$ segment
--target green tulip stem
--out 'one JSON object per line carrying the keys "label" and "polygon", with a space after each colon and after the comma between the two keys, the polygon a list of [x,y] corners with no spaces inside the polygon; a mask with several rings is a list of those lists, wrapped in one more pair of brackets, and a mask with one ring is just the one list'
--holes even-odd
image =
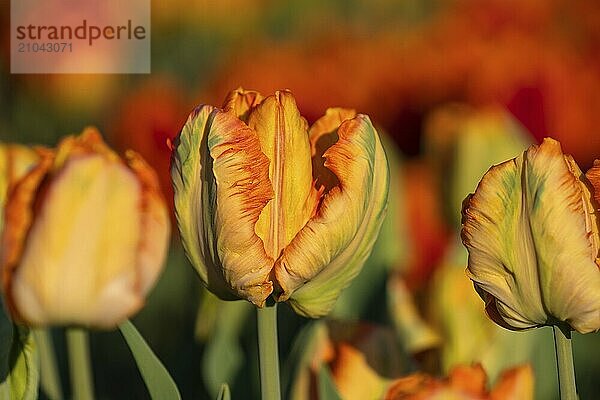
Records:
{"label": "green tulip stem", "polygon": [[41,373],[40,377],[42,389],[50,400],[58,400],[63,398],[61,385],[52,338],[49,329],[36,329],[33,332],[39,351],[40,357],[40,367]]}
{"label": "green tulip stem", "polygon": [[74,327],[66,329],[66,335],[69,358],[69,367],[72,391],[72,398],[80,400],[93,400],[93,383],[90,359],[89,346],[89,337],[87,331],[83,329]]}
{"label": "green tulip stem", "polygon": [[570,329],[557,325],[553,325],[554,338],[559,382],[560,398],[562,400],[577,400],[574,369]]}
{"label": "green tulip stem", "polygon": [[269,304],[268,301],[264,308],[257,308],[258,337],[259,357],[259,361],[261,385],[261,400],[281,400],[279,370],[278,342],[277,323],[277,303]]}

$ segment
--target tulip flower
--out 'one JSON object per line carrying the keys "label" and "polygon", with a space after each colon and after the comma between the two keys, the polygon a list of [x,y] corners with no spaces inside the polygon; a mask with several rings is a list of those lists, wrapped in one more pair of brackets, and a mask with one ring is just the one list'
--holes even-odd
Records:
{"label": "tulip flower", "polygon": [[386,158],[376,131],[367,116],[346,109],[332,108],[309,128],[305,119],[301,117],[291,92],[280,91],[266,98],[256,92],[239,89],[230,93],[222,109],[203,104],[193,111],[175,143],[171,167],[177,219],[186,254],[209,289],[223,299],[245,299],[262,308],[271,294],[278,301],[287,301],[296,312],[304,316],[317,317],[327,314],[341,291],[360,270],[376,239],[386,207],[389,177]]}
{"label": "tulip flower", "polygon": [[485,174],[474,193],[465,199],[463,207],[463,220],[462,239],[469,252],[467,272],[480,296],[485,302],[487,315],[499,325],[512,330],[519,330],[547,325],[553,327],[561,399],[577,399],[571,342],[571,330],[587,333],[600,329],[600,240],[598,230],[597,202],[598,178],[594,168],[585,177],[571,156],[563,154],[559,142],[546,138],[540,146],[532,146],[521,156],[493,167]]}
{"label": "tulip flower", "polygon": [[159,190],[156,175],[140,156],[133,152],[126,153],[126,163],[106,146],[96,130],[88,128],[79,137],[66,137],[54,151],[38,150],[40,160],[14,187],[7,199],[5,225],[2,240],[2,283],[10,312],[17,321],[36,326],[56,324],[69,324],[107,328],[113,327],[141,308],[146,294],[156,281],[161,270],[168,246],[169,222],[166,206]]}
{"label": "tulip flower", "polygon": [[519,330],[545,325],[566,325],[582,334],[600,329],[600,287],[598,222],[594,202],[587,180],[571,156],[563,155],[559,142],[546,138],[541,145],[531,147],[521,156],[493,167],[485,174],[474,193],[464,201],[462,239],[469,252],[467,273],[486,304],[486,311],[492,320],[505,328]]}

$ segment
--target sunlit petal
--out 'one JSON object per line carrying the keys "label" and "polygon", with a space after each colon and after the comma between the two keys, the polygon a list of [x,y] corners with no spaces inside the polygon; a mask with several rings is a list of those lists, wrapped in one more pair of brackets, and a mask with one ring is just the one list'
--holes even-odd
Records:
{"label": "sunlit petal", "polygon": [[273,260],[266,254],[261,240],[254,231],[255,224],[266,203],[272,198],[272,190],[268,177],[268,160],[261,151],[256,134],[230,112],[224,112],[209,106],[201,106],[192,113],[179,137],[172,164],[172,176],[175,192],[175,202],[178,224],[186,252],[201,278],[214,293],[225,299],[245,298],[257,305],[262,305],[272,291],[272,284],[268,278]]}
{"label": "sunlit petal", "polygon": [[387,162],[377,134],[367,116],[359,115],[353,119],[343,122],[337,132],[339,140],[324,153],[326,160],[324,165],[336,175],[340,183],[326,194],[316,214],[297,235],[276,262],[275,275],[281,290],[277,297],[279,301],[288,299],[296,312],[311,317],[324,315],[331,309],[340,292],[360,270],[373,245],[385,211],[389,180]]}
{"label": "sunlit petal", "polygon": [[288,245],[313,214],[317,203],[317,193],[312,184],[311,161],[307,122],[299,113],[293,96],[288,91],[281,91],[263,100],[251,113],[248,120],[248,126],[257,132],[262,152],[269,158],[269,178],[273,186],[273,198],[263,210],[256,226],[256,232],[265,244],[265,249],[271,258],[277,258],[284,247]]}
{"label": "sunlit petal", "polygon": [[258,91],[246,90],[239,88],[230,92],[225,100],[223,107],[223,111],[232,111],[241,121],[247,122],[251,110],[261,103],[264,98]]}

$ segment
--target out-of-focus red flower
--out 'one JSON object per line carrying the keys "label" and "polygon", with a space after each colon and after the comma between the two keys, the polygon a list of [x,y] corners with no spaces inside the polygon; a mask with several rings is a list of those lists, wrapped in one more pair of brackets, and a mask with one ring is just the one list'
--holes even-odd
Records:
{"label": "out-of-focus red flower", "polygon": [[181,129],[191,108],[187,103],[181,89],[174,82],[164,78],[153,78],[140,86],[123,99],[121,105],[114,108],[120,110],[114,119],[114,125],[110,128],[109,137],[118,149],[132,149],[140,153],[157,172],[162,190],[171,208],[173,207],[173,191],[170,181],[170,174],[169,169],[171,152],[166,142],[174,138]]}

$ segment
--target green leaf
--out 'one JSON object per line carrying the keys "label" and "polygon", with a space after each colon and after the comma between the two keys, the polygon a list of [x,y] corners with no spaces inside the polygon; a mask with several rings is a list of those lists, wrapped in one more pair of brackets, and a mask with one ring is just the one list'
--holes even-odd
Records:
{"label": "green leaf", "polygon": [[319,393],[319,399],[328,400],[342,400],[342,398],[338,391],[332,378],[329,370],[326,365],[322,365],[319,371],[318,387]]}
{"label": "green leaf", "polygon": [[39,379],[39,361],[36,347],[33,336],[28,328],[15,325],[10,319],[7,314],[2,300],[0,300],[0,399],[20,400],[37,399],[38,395]]}
{"label": "green leaf", "polygon": [[217,400],[231,400],[231,396],[229,387],[226,383],[221,385],[221,388],[217,397]]}
{"label": "green leaf", "polygon": [[150,348],[132,323],[128,320],[118,326],[127,343],[132,353],[152,399],[171,399],[176,400],[181,398],[178,388],[166,369]]}
{"label": "green leaf", "polygon": [[244,355],[240,340],[242,333],[247,326],[248,317],[255,307],[244,301],[224,301],[217,299],[218,303],[218,313],[212,333],[207,343],[202,362],[202,375],[206,386],[211,397],[215,397],[220,391],[222,382],[233,382],[244,362]]}
{"label": "green leaf", "polygon": [[[28,328],[14,325],[10,321],[10,327],[6,326],[5,321],[2,321],[1,336],[3,337],[0,357],[1,367],[0,399],[11,399],[25,400],[38,398],[39,374],[39,362],[35,344],[33,337]],[[11,336],[7,338],[6,334],[9,329]]]}

